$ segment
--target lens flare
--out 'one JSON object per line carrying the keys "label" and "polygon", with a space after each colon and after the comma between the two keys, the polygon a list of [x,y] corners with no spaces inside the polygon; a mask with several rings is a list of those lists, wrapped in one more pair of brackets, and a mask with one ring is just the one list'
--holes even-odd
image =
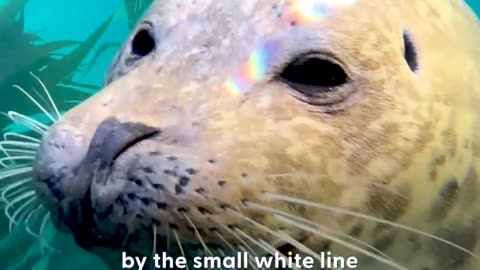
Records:
{"label": "lens flare", "polygon": [[270,41],[261,45],[250,54],[246,63],[238,74],[230,79],[225,83],[226,88],[231,92],[235,94],[242,94],[248,92],[252,85],[264,78],[270,67],[275,61],[278,57],[279,48],[280,46],[279,42],[274,41]]}

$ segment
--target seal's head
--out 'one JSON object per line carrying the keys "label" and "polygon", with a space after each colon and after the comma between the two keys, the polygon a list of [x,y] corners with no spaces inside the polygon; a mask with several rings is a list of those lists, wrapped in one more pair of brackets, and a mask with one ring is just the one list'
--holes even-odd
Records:
{"label": "seal's head", "polygon": [[103,90],[67,113],[44,137],[36,158],[35,173],[38,194],[61,230],[72,233],[80,246],[102,256],[113,265],[120,262],[121,251],[150,255],[154,251],[190,257],[201,253],[219,255],[243,250],[259,255],[280,251],[302,252],[315,256],[324,248],[336,255],[356,252],[363,256],[358,264],[366,269],[406,268],[411,269],[478,269],[480,204],[478,175],[480,154],[479,93],[480,27],[474,14],[460,0],[291,0],[159,1],[155,2],[114,61]]}

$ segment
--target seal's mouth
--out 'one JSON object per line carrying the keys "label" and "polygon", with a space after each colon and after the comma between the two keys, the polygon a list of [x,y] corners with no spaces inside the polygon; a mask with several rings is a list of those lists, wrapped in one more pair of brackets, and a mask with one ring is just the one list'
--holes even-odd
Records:
{"label": "seal's mouth", "polygon": [[[85,156],[79,159],[78,164],[70,164],[66,161],[69,157],[63,160],[58,158],[58,154],[55,150],[56,145],[49,142],[48,138],[44,139],[41,147],[37,153],[34,175],[38,193],[52,214],[54,222],[61,231],[72,233],[77,243],[84,249],[94,246],[112,247],[122,245],[115,239],[121,239],[125,229],[120,228],[116,231],[105,234],[104,230],[99,230],[97,226],[99,217],[102,220],[102,214],[97,212],[92,197],[92,184],[105,184],[111,173],[116,160],[140,143],[155,138],[161,134],[160,130],[138,123],[123,123],[111,118],[105,120],[99,125],[90,141]],[[63,147],[73,147],[69,140],[65,140]]]}

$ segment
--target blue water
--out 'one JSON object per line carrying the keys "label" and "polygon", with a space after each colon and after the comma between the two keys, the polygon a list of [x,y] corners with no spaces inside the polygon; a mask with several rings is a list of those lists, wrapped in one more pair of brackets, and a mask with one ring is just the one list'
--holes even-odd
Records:
{"label": "blue water", "polygon": [[[104,44],[121,42],[127,37],[129,30],[127,19],[123,6],[123,0],[30,0],[25,7],[25,32],[36,33],[47,41],[64,40],[75,40],[84,41],[110,14],[117,14],[94,47],[99,48]],[[67,269],[78,270],[90,267],[100,270],[107,269],[100,260],[90,255],[74,245],[72,240],[66,236],[58,235],[50,231],[50,226],[45,233],[49,235],[55,235],[55,240],[63,253],[54,252],[47,248],[44,252],[38,248],[38,242],[31,243],[27,241],[19,246],[9,246],[5,243],[19,241],[15,234],[8,240],[0,241],[0,270],[7,269],[59,270]],[[102,85],[105,72],[118,47],[113,47],[104,52],[88,72],[75,72],[71,81],[97,86]],[[0,235],[5,235],[8,229],[6,218],[0,217]],[[471,4],[477,12],[480,12],[480,2],[476,0],[466,1]],[[21,108],[22,104],[20,99],[11,102],[10,106]],[[99,90],[94,88],[78,90],[92,93]],[[14,263],[19,262],[24,257],[27,261],[15,267]],[[86,57],[84,62],[88,62],[94,54],[93,52]],[[23,131],[17,127],[8,127],[18,131]],[[2,6],[9,0],[0,0]],[[12,90],[0,89],[4,93]],[[39,120],[44,121],[49,120],[44,117]],[[23,256],[27,250],[28,256]],[[67,48],[66,52],[73,51]]]}

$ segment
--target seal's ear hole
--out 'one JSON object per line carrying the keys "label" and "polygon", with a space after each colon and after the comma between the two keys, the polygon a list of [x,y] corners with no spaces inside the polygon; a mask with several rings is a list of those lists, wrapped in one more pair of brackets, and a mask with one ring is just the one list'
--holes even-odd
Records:
{"label": "seal's ear hole", "polygon": [[316,53],[310,53],[299,57],[298,57],[288,64],[279,75],[280,78],[290,86],[295,89],[302,86],[324,88],[330,88],[339,86],[346,83],[349,78],[343,68],[338,64],[328,59],[324,56]]}
{"label": "seal's ear hole", "polygon": [[143,29],[139,31],[138,31],[132,40],[131,49],[132,54],[136,55],[137,56],[143,57],[147,55],[153,51],[155,47],[155,42],[149,31],[147,29]]}
{"label": "seal's ear hole", "polygon": [[417,52],[414,44],[410,35],[406,32],[403,33],[404,47],[404,56],[407,63],[412,71],[415,72],[418,70],[418,63]]}

